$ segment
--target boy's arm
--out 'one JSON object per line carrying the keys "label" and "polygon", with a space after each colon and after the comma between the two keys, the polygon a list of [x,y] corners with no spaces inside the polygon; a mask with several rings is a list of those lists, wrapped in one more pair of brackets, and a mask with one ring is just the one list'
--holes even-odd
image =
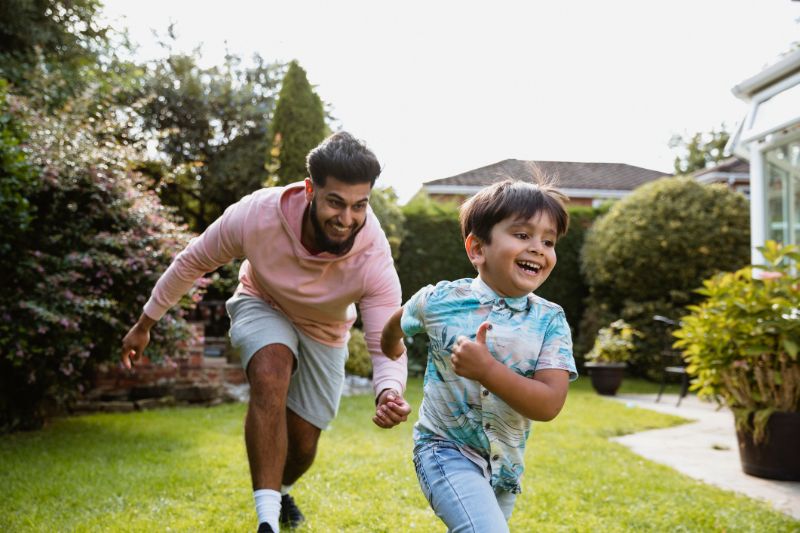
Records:
{"label": "boy's arm", "polygon": [[384,354],[391,359],[395,360],[401,356],[405,351],[405,347],[402,341],[404,335],[401,326],[401,319],[404,308],[400,307],[390,317],[384,326],[381,335],[381,349]]}
{"label": "boy's arm", "polygon": [[[407,420],[410,410],[410,406],[405,400],[400,392],[390,388],[385,388],[378,393],[376,400],[376,411],[372,421],[380,427],[387,429]],[[400,319],[402,315],[402,307],[396,310],[387,321],[381,333],[381,350],[388,357],[393,360],[400,358],[405,352],[405,347],[402,341],[403,333],[400,327]]]}
{"label": "boy's arm", "polygon": [[532,420],[543,421],[552,420],[560,411],[564,404],[568,390],[569,376],[568,371],[559,369],[545,369],[537,371],[531,379],[518,374],[492,357],[486,345],[486,331],[492,327],[489,323],[483,323],[479,328],[474,342],[460,336],[452,350],[451,362],[456,374],[479,382],[487,389],[499,397],[520,414]]}

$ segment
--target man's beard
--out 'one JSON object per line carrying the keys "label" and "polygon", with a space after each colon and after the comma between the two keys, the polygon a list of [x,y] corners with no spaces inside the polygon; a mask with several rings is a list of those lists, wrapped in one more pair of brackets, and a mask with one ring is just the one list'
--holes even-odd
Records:
{"label": "man's beard", "polygon": [[344,255],[350,251],[357,235],[364,226],[364,224],[352,231],[350,235],[346,240],[339,242],[334,241],[329,238],[325,232],[317,216],[316,199],[312,198],[310,205],[309,214],[314,233],[314,247],[320,252],[327,252],[336,255]]}

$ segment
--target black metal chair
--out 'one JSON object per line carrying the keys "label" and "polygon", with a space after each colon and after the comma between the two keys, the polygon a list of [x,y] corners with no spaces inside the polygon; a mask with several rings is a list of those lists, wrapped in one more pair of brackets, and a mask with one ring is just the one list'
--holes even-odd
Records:
{"label": "black metal chair", "polygon": [[[680,376],[681,386],[678,400],[676,406],[680,406],[683,399],[688,393],[689,383],[689,376],[683,359],[681,353],[668,346],[661,352],[662,373],[660,386],[656,401],[659,402],[666,387],[668,379],[671,375],[675,375]],[[668,326],[670,332],[673,327],[677,325],[676,321],[660,315],[655,315],[653,319]]]}

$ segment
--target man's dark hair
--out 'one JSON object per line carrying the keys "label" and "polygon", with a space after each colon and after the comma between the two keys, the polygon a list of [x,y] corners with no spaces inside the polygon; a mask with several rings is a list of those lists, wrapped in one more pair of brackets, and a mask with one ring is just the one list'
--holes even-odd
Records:
{"label": "man's dark hair", "polygon": [[556,225],[557,237],[562,237],[568,230],[569,216],[565,208],[568,197],[544,179],[538,171],[534,171],[533,182],[508,179],[493,184],[483,189],[464,203],[460,209],[460,220],[462,236],[464,240],[471,233],[487,244],[491,244],[491,230],[499,222],[510,217],[528,219],[538,213],[544,211],[550,216]]}
{"label": "man's dark hair", "polygon": [[327,138],[309,152],[306,162],[308,172],[314,184],[320,187],[325,187],[327,177],[331,177],[346,183],[353,184],[370,182],[370,186],[374,186],[375,181],[381,172],[380,164],[372,151],[368,149],[364,143],[346,132],[337,132]]}

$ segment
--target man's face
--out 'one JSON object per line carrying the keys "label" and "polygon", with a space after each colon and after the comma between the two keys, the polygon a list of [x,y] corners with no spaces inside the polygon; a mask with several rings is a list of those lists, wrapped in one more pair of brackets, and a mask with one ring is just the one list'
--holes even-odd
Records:
{"label": "man's face", "polygon": [[311,224],[308,235],[315,251],[343,255],[351,249],[356,236],[365,223],[371,187],[370,183],[349,184],[329,176],[324,187],[315,186],[310,179],[306,179],[306,196],[310,203],[309,216]]}

